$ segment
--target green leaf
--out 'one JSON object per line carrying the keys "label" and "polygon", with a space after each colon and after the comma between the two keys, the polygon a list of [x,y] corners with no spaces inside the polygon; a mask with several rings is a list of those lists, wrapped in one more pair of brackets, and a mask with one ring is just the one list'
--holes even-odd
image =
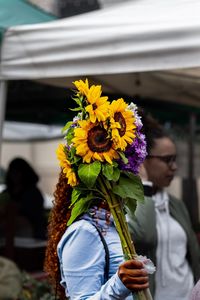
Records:
{"label": "green leaf", "polygon": [[82,111],[83,109],[83,103],[84,97],[82,95],[78,95],[77,93],[77,97],[75,97],[71,98],[75,101],[78,106],[79,107],[74,108],[70,108],[71,111]]}
{"label": "green leaf", "polygon": [[75,154],[76,156],[76,149],[73,145],[70,149],[69,154],[70,152],[70,157],[72,158]]}
{"label": "green leaf", "polygon": [[81,157],[76,155],[76,148],[73,146],[72,146],[68,154],[68,158],[71,164],[76,164],[79,160],[80,162]]}
{"label": "green leaf", "polygon": [[124,153],[119,151],[120,152],[118,152],[124,164],[127,164],[128,163],[128,159],[126,157]]}
{"label": "green leaf", "polygon": [[[101,198],[103,200],[105,200],[105,196],[103,192],[94,186],[92,189],[91,187],[89,191],[93,192],[93,194],[95,199],[98,198],[98,199]],[[78,188],[82,194],[87,195],[88,193],[88,188],[84,185],[80,183],[78,187]]]}
{"label": "green leaf", "polygon": [[74,136],[74,128],[70,127],[68,131],[67,132],[65,139],[67,140],[67,144],[70,145],[72,140]]}
{"label": "green leaf", "polygon": [[80,107],[76,107],[78,108],[68,108],[72,111],[81,111],[83,109]]}
{"label": "green leaf", "polygon": [[80,96],[76,97],[72,97],[73,100],[80,106],[82,106],[83,96]]}
{"label": "green leaf", "polygon": [[75,89],[76,96],[71,98],[76,101],[78,103],[77,101],[81,101],[79,102],[83,101],[84,97],[83,95],[78,92],[77,94],[77,92]]}
{"label": "green leaf", "polygon": [[118,167],[118,163],[115,161],[112,162],[113,167],[117,168]]}
{"label": "green leaf", "polygon": [[102,173],[107,179],[111,181],[111,180],[115,182],[119,180],[120,175],[120,171],[117,167],[113,167],[115,166],[107,163],[102,165]]}
{"label": "green leaf", "polygon": [[108,180],[112,180],[113,178],[113,166],[111,164],[107,163],[106,163],[102,165],[102,173]]}
{"label": "green leaf", "polygon": [[117,182],[119,180],[120,174],[120,170],[118,168],[114,168],[113,171],[113,176],[112,180],[115,182]]}
{"label": "green leaf", "polygon": [[72,162],[70,163],[75,164],[81,160],[81,157],[79,156],[74,156]]}
{"label": "green leaf", "polygon": [[81,191],[79,189],[75,188],[72,190],[71,201],[70,207],[74,205],[78,200],[81,194]]}
{"label": "green leaf", "polygon": [[95,161],[95,162],[88,164],[81,164],[78,169],[78,174],[80,179],[88,188],[92,188],[94,185],[99,174],[101,170],[101,164],[99,161]]}
{"label": "green leaf", "polygon": [[129,209],[130,211],[133,215],[137,207],[137,201],[134,199],[130,198],[126,198],[124,203],[126,212],[128,207],[128,211]]}
{"label": "green leaf", "polygon": [[76,202],[71,211],[71,215],[70,218],[67,223],[67,226],[71,225],[77,218],[78,217],[84,213],[87,212],[94,198],[93,194],[91,192],[90,194],[83,198],[82,198]]}
{"label": "green leaf", "polygon": [[135,175],[131,176],[131,178],[124,175],[121,175],[118,184],[113,187],[113,192],[119,196],[124,199],[127,198],[135,199],[137,201],[144,201],[144,193],[142,183],[140,177]]}
{"label": "green leaf", "polygon": [[67,122],[65,126],[62,128],[62,133],[65,133],[73,123],[74,122],[71,121]]}

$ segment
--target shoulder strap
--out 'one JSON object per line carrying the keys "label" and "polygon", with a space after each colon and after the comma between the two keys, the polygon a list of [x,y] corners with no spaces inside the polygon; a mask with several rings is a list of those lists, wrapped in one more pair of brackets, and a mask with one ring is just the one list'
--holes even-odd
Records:
{"label": "shoulder strap", "polygon": [[96,229],[99,234],[101,240],[103,244],[105,252],[105,261],[104,276],[104,282],[108,281],[109,277],[109,250],[106,242],[104,237],[103,236],[102,232],[100,230],[96,225],[91,223]]}

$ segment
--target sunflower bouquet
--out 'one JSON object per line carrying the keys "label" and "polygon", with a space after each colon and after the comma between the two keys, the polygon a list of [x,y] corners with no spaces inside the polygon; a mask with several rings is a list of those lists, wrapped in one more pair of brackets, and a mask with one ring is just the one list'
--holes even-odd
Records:
{"label": "sunflower bouquet", "polygon": [[[129,106],[122,98],[109,102],[107,95],[102,97],[102,89],[100,85],[93,85],[90,87],[87,79],[84,81],[80,80],[73,82],[76,88],[73,99],[78,106],[72,110],[77,111],[77,116],[71,121],[67,123],[63,129],[65,136],[66,144],[60,144],[57,150],[57,154],[63,173],[65,173],[69,185],[73,187],[71,199],[71,216],[66,225],[69,225],[82,214],[88,211],[94,201],[100,201],[108,204],[110,211],[113,216],[121,242],[125,259],[135,258],[137,256],[128,228],[125,217],[125,210],[127,208],[133,211],[136,209],[137,201],[143,201],[144,197],[142,183],[138,175],[138,170],[140,165],[146,157],[146,147],[145,136],[141,133],[142,123],[137,111],[137,106],[132,103]],[[149,291],[145,290],[137,293],[137,299],[142,300],[152,299]]]}

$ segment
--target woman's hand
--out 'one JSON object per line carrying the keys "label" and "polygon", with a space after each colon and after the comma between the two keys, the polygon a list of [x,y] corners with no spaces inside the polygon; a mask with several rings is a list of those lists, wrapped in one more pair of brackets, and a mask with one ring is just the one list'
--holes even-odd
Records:
{"label": "woman's hand", "polygon": [[149,287],[149,282],[148,275],[146,270],[144,270],[143,263],[139,261],[135,260],[132,259],[125,262],[120,265],[118,271],[118,275],[121,280],[126,287],[132,291],[139,291],[145,289]]}

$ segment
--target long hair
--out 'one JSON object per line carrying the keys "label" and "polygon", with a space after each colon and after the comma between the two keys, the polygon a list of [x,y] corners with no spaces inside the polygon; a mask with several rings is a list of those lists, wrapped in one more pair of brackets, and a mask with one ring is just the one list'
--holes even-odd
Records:
{"label": "long hair", "polygon": [[71,191],[72,191],[71,187],[67,184],[67,180],[65,175],[61,170],[54,194],[54,204],[50,214],[49,220],[48,231],[48,239],[46,251],[45,256],[44,269],[48,276],[50,283],[58,295],[60,300],[66,299],[64,288],[60,284],[60,279],[61,279],[59,263],[57,252],[57,245],[65,231],[67,227],[66,225],[72,211],[69,208],[71,196]]}

